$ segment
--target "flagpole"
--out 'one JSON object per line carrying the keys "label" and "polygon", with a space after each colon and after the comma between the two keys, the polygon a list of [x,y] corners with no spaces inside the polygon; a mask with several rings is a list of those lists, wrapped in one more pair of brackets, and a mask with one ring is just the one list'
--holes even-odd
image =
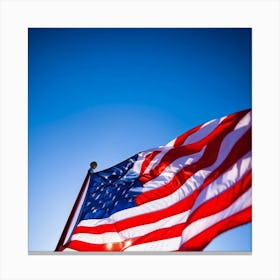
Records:
{"label": "flagpole", "polygon": [[93,170],[97,167],[97,163],[95,162],[91,162],[90,164],[90,168],[88,171],[81,188],[76,200],[73,206],[70,214],[64,228],[59,240],[55,249],[55,251],[61,251],[64,249],[63,245],[65,241],[65,239],[67,235],[69,230],[72,223],[78,207],[81,201],[83,195],[86,189],[90,176],[93,172]]}

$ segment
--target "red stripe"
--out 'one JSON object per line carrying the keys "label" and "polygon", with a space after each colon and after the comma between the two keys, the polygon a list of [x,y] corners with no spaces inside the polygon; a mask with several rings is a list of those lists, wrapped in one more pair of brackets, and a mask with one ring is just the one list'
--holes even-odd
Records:
{"label": "red stripe", "polygon": [[205,202],[192,212],[188,218],[186,226],[197,220],[219,212],[228,207],[245,192],[251,187],[252,179],[252,171],[249,171],[235,184],[228,189],[222,193]]}
{"label": "red stripe", "polygon": [[74,241],[71,241],[67,244],[67,248],[73,249],[73,250],[89,252],[100,251],[121,251],[125,245],[125,242],[121,242],[102,244],[93,244],[76,240],[72,240]]}
{"label": "red stripe", "polygon": [[145,176],[144,173],[144,172],[149,165],[150,163],[154,158],[154,157],[160,153],[160,151],[153,151],[153,152],[147,155],[144,160],[142,164],[139,176]]}
{"label": "red stripe", "polygon": [[94,226],[77,226],[74,231],[73,234],[84,233],[98,234],[102,234],[108,232],[117,232],[123,229],[118,227],[120,226],[115,225],[120,222],[117,222],[113,224],[106,224]]}
{"label": "red stripe", "polygon": [[172,238],[181,236],[183,231],[185,227],[185,223],[181,223],[176,225],[164,228],[159,229],[147,234],[137,238],[134,238],[132,241],[132,245],[130,246],[136,245],[162,240]]}
{"label": "red stripe", "polygon": [[192,129],[188,131],[176,138],[175,142],[173,146],[176,147],[177,147],[181,145],[185,142],[188,137],[197,131],[201,128],[203,124],[202,124],[198,126],[193,128]]}
{"label": "red stripe", "polygon": [[219,145],[225,136],[234,129],[237,124],[247,113],[247,110],[239,113],[230,115],[223,120],[215,130],[214,130],[208,135],[199,141],[194,143],[182,146],[176,147],[167,152],[161,160],[157,166],[150,170],[149,174],[145,174],[145,177],[141,176],[138,179],[144,184],[160,175],[163,170],[174,161],[178,158],[199,152],[206,144],[210,145],[210,143],[215,143],[214,146]]}
{"label": "red stripe", "polygon": [[[208,145],[203,155],[198,162],[190,165],[186,166],[177,173],[172,179],[172,180],[163,186],[143,193],[136,197],[136,202],[138,205],[143,204],[147,202],[161,198],[170,194],[175,191],[189,178],[196,172],[213,164],[217,158],[221,143],[224,135],[221,135]],[[202,186],[201,189],[203,188],[218,177],[241,157],[251,149],[251,130],[249,130],[238,140],[227,157],[218,168],[211,173],[205,181]]]}
{"label": "red stripe", "polygon": [[249,206],[243,210],[217,223],[191,238],[180,247],[179,251],[200,251],[204,249],[212,240],[214,238],[221,233],[228,230],[240,225],[250,222],[251,222],[252,218],[252,206]]}

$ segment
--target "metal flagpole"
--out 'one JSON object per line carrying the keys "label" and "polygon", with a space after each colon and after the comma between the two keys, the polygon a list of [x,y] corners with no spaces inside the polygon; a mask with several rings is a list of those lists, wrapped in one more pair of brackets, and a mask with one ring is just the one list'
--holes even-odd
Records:
{"label": "metal flagpole", "polygon": [[72,223],[78,207],[81,201],[83,195],[87,186],[90,176],[93,172],[93,170],[97,167],[97,163],[95,162],[91,162],[90,164],[90,168],[88,171],[81,188],[76,200],[73,206],[70,214],[64,228],[60,238],[56,247],[55,251],[61,251],[64,249],[63,245],[65,241],[66,236],[67,236],[69,229]]}

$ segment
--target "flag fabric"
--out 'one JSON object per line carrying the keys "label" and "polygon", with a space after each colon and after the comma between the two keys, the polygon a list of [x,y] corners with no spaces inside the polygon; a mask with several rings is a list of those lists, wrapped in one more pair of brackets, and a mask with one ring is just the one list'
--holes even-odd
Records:
{"label": "flag fabric", "polygon": [[86,192],[76,224],[70,237],[64,246],[64,251],[202,251],[218,234],[235,227],[250,222],[252,218],[252,191],[251,184],[252,178],[251,157],[251,110],[244,110],[200,125],[186,132],[164,146],[144,151],[139,153],[109,169],[91,174]]}

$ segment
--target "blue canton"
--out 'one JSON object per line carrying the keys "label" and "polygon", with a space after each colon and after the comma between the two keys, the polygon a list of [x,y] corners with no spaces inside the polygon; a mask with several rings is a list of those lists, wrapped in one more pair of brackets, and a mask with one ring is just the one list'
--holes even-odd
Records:
{"label": "blue canton", "polygon": [[128,172],[133,166],[135,161],[137,160],[138,154],[122,162],[115,166],[100,172],[94,173],[91,176],[87,193],[80,213],[79,220],[88,219],[99,219],[108,217],[114,213],[124,209],[136,206],[135,198],[140,192],[141,194],[142,185],[138,179],[137,173],[134,175]]}

